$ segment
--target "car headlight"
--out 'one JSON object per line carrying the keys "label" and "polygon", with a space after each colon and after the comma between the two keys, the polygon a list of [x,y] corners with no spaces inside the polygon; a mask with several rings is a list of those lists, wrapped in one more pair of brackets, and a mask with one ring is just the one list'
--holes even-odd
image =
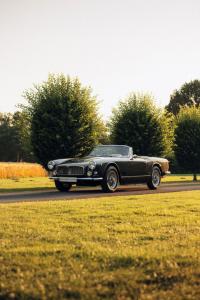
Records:
{"label": "car headlight", "polygon": [[52,172],[53,176],[56,176],[57,175],[57,171],[55,170]]}
{"label": "car headlight", "polygon": [[53,170],[54,166],[55,166],[55,162],[53,161],[48,162],[48,166],[47,164],[49,170]]}
{"label": "car headlight", "polygon": [[93,174],[91,170],[90,170],[88,171],[87,172],[87,176],[89,177],[93,175],[91,174]]}
{"label": "car headlight", "polygon": [[96,166],[96,165],[95,161],[90,161],[88,167],[90,170],[94,170]]}

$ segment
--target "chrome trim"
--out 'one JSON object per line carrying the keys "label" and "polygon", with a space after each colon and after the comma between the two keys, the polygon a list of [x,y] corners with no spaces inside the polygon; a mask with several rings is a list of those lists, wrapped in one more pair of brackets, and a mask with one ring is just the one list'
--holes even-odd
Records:
{"label": "chrome trim", "polygon": [[164,174],[169,175],[172,173],[169,171],[164,171]]}
{"label": "chrome trim", "polygon": [[[76,178],[78,182],[79,180],[92,181],[100,181],[104,179],[102,177],[96,178],[77,178],[79,177]],[[66,179],[69,179],[69,177],[57,177],[51,176],[53,177],[49,177],[49,179],[58,180],[60,180],[61,178],[62,181]]]}
{"label": "chrome trim", "polygon": [[[60,176],[64,175],[73,176],[77,176],[84,175],[84,166],[79,165],[75,164],[72,164],[68,165],[58,165],[56,169],[56,171],[58,174],[56,175]],[[76,169],[74,173],[73,170],[74,172],[73,168],[79,168],[83,171],[79,173],[78,173]],[[59,168],[64,168],[64,171],[61,171],[64,173],[60,173],[59,175]],[[71,167],[72,173],[70,174],[67,173],[70,171],[68,171]]]}
{"label": "chrome trim", "polygon": [[149,177],[152,175],[135,175],[133,176],[121,176],[121,178],[130,178],[143,177]]}
{"label": "chrome trim", "polygon": [[98,178],[77,178],[77,180],[85,180],[88,181],[86,180],[91,181],[99,181],[104,179],[101,177]]}

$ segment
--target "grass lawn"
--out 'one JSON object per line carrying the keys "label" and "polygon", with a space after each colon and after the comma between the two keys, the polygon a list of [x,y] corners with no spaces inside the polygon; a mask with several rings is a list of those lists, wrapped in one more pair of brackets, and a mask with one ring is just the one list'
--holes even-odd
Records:
{"label": "grass lawn", "polygon": [[[55,188],[54,183],[54,182],[49,180],[48,177],[34,177],[32,178],[28,178],[8,179],[0,179],[0,192],[4,192],[29,191],[50,189]],[[169,175],[171,176],[167,176],[161,180],[163,183],[167,183],[178,182],[178,183],[183,182],[192,182],[193,176],[191,175]]]}
{"label": "grass lawn", "polygon": [[116,299],[120,300],[125,299],[200,299],[200,190],[191,192],[185,192],[162,194],[91,199],[85,200],[58,201],[5,204],[0,204],[0,299]]}
{"label": "grass lawn", "polygon": [[[189,183],[193,182],[193,175],[189,174],[172,174],[170,175],[169,175],[163,178],[162,181],[164,183],[179,182],[177,183],[184,182],[191,182]],[[197,178],[199,183],[200,183],[200,178],[198,174]]]}
{"label": "grass lawn", "polygon": [[49,177],[31,177],[27,178],[9,179],[0,179],[0,192],[4,192],[29,191],[50,189],[55,187],[54,184],[55,183],[47,178]]}

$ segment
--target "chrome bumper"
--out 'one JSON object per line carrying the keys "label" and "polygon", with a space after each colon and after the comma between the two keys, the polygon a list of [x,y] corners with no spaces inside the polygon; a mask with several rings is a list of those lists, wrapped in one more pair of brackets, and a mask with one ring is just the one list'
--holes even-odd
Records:
{"label": "chrome bumper", "polygon": [[89,177],[87,178],[88,177],[84,178],[70,177],[64,177],[50,176],[49,179],[56,180],[62,182],[66,182],[75,183],[80,181],[95,182],[102,181],[103,179],[102,177],[96,178]]}
{"label": "chrome bumper", "polygon": [[166,175],[170,175],[172,173],[170,171],[166,171],[165,174]]}
{"label": "chrome bumper", "polygon": [[167,171],[163,172],[162,176],[170,175],[172,173],[170,171]]}

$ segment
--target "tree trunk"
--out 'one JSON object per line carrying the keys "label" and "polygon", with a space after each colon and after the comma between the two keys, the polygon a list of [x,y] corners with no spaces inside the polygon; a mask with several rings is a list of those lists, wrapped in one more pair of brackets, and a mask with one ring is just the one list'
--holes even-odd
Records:
{"label": "tree trunk", "polygon": [[197,174],[193,174],[193,181],[197,181]]}

